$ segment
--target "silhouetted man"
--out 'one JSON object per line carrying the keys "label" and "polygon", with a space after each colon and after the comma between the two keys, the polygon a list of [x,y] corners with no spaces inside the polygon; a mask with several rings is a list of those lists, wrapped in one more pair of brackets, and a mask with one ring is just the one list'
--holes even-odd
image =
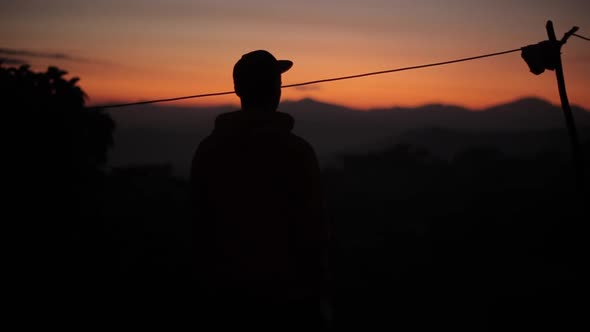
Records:
{"label": "silhouetted man", "polygon": [[191,178],[195,211],[194,231],[195,255],[195,271],[200,281],[200,289],[214,307],[214,314],[222,313],[222,321],[274,326],[279,330],[302,328],[312,331],[318,327],[321,289],[323,274],[323,256],[326,240],[319,167],[314,150],[307,142],[292,133],[294,121],[290,115],[276,111],[279,104],[281,93],[281,74],[290,69],[293,63],[287,60],[277,60],[267,51],[259,50],[243,55],[233,68],[234,89],[241,100],[241,110],[220,115],[216,120],[214,132],[201,142],[193,158]]}

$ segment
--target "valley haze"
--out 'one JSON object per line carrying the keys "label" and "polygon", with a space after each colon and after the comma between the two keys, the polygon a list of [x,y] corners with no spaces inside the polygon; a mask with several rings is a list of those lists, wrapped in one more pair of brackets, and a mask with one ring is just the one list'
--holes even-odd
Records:
{"label": "valley haze", "polygon": [[[418,107],[396,107],[363,111],[309,99],[282,102],[279,111],[291,114],[295,120],[294,133],[309,141],[315,149],[322,167],[338,166],[338,156],[369,153],[398,144],[411,144],[425,147],[440,158],[450,158],[455,153],[467,148],[481,146],[494,146],[509,154],[532,154],[545,150],[569,151],[569,143],[562,111],[560,107],[538,98],[529,97],[479,110],[474,110],[452,105],[431,104]],[[108,166],[112,168],[147,165],[170,165],[174,176],[187,178],[193,153],[201,140],[212,132],[215,119],[219,114],[239,109],[233,106],[199,107],[183,107],[160,105],[141,105],[124,108],[116,108],[107,110],[116,122],[115,145],[110,153]],[[589,139],[590,111],[574,106],[573,111],[582,142]]]}

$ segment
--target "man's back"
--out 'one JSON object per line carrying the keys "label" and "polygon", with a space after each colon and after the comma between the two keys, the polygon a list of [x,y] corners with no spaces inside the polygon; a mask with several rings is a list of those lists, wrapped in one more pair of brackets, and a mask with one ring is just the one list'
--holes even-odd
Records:
{"label": "man's back", "polygon": [[196,224],[195,232],[197,255],[209,287],[222,291],[243,292],[254,292],[259,296],[274,296],[279,292],[288,298],[309,297],[318,296],[322,275],[322,254],[325,230],[323,215],[318,163],[313,150],[308,143],[291,133],[293,119],[285,113],[252,113],[240,111],[221,115],[217,120],[214,132],[200,144],[193,161],[192,172]]}

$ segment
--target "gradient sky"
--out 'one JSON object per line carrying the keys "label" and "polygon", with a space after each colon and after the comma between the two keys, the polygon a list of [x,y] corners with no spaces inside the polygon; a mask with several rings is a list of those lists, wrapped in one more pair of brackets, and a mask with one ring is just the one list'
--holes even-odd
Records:
{"label": "gradient sky", "polygon": [[[579,26],[581,35],[590,36],[590,1],[502,0],[489,1],[467,0],[362,0],[300,0],[296,1],[186,0],[74,0],[11,0],[0,3],[0,57],[11,59],[15,63],[23,61],[40,70],[54,64],[81,78],[80,84],[90,97],[90,104],[118,101],[134,101],[232,90],[231,69],[241,55],[255,49],[267,49],[280,58],[292,59],[296,65],[282,78],[285,84],[435,62],[517,48],[546,39],[545,21],[552,18],[559,38],[574,25]],[[559,100],[553,71],[536,77],[530,72],[518,53],[447,66],[283,90],[283,99],[299,99],[308,97],[358,108],[419,105],[429,103],[445,103],[480,108],[526,96],[538,96],[558,104]],[[562,51],[568,90],[571,102],[590,109],[590,43],[573,37]],[[239,104],[237,97],[233,95],[185,101],[185,105]]]}

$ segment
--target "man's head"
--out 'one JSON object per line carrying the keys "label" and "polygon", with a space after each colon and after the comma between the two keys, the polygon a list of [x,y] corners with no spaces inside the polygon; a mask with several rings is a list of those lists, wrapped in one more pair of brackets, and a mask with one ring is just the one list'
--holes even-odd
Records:
{"label": "man's head", "polygon": [[242,104],[242,108],[264,111],[274,111],[278,106],[281,94],[281,74],[292,68],[293,62],[286,60],[278,60],[270,53],[264,50],[258,50],[243,55],[239,61],[235,64],[233,71],[234,88],[237,95],[241,98]]}

